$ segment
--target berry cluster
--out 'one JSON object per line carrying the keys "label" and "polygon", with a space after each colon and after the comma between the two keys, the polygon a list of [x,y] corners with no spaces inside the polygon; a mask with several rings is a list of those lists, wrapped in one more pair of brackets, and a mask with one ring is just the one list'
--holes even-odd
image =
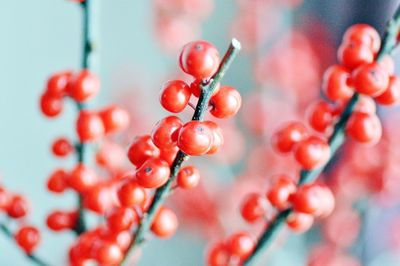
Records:
{"label": "berry cluster", "polygon": [[[14,234],[14,238],[19,247],[28,255],[32,255],[39,243],[41,238],[39,230],[34,226],[27,224],[25,220],[29,212],[30,208],[29,202],[27,200],[22,194],[13,193],[5,188],[4,186],[0,185],[0,213],[4,212],[10,218],[18,222],[18,230]],[[9,230],[4,224],[0,224],[2,230]]]}

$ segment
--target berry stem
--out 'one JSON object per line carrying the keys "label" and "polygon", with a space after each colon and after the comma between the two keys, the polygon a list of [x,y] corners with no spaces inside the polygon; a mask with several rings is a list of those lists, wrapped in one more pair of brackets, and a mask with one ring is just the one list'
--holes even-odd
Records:
{"label": "berry stem", "polygon": [[[353,111],[360,96],[359,92],[354,94],[347,104],[339,120],[335,125],[333,133],[329,140],[329,143],[331,151],[331,155],[330,159],[323,167],[312,170],[301,170],[298,186],[314,181],[323,171],[338,150],[345,142],[345,126]],[[247,266],[252,264],[257,258],[272,242],[279,230],[284,224],[287,218],[293,210],[289,208],[278,213],[275,217],[269,224],[266,230],[262,234],[258,240],[255,248],[251,255],[246,259],[243,265]],[[389,22],[383,38],[382,45],[377,55],[376,60],[379,61],[386,55],[390,55],[394,50],[398,44],[397,39],[400,29],[400,5]]]}
{"label": "berry stem", "polygon": [[[126,253],[122,264],[128,261],[131,255],[145,240],[146,235],[150,229],[153,221],[159,209],[165,201],[171,191],[173,183],[184,161],[188,160],[190,156],[180,151],[179,151],[171,167],[171,173],[167,182],[161,187],[156,190],[151,204],[147,212],[143,216],[135,233],[134,239],[131,244]],[[199,121],[203,120],[207,110],[210,99],[217,85],[222,79],[241,48],[240,42],[233,38],[220,64],[218,71],[206,82],[202,83],[201,88],[201,93],[194,112],[192,119]]]}
{"label": "berry stem", "polygon": [[[45,262],[40,258],[36,255],[32,254],[29,254],[25,253],[28,259],[34,263],[39,266],[47,266],[51,265]],[[0,231],[3,232],[4,235],[12,239],[14,238],[12,231],[4,224],[2,223],[0,223]]]}

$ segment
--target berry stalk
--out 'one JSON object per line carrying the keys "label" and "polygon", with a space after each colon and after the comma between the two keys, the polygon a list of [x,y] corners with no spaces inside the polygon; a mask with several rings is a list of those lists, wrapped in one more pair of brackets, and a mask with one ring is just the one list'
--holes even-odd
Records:
{"label": "berry stalk", "polygon": [[[133,241],[127,251],[122,263],[127,262],[134,251],[138,247],[145,241],[145,237],[150,228],[159,208],[161,207],[165,200],[171,192],[172,184],[176,177],[184,161],[188,160],[190,156],[181,151],[179,151],[171,167],[171,173],[167,182],[162,186],[156,190],[153,200],[147,212],[143,216],[140,222]],[[218,71],[208,80],[203,81],[201,85],[201,93],[193,115],[192,120],[200,121],[204,119],[208,106],[211,97],[218,84],[222,79],[229,67],[241,48],[240,42],[233,38],[220,64]]]}
{"label": "berry stalk", "polygon": [[[266,230],[261,235],[256,244],[255,248],[249,257],[245,261],[242,265],[251,265],[264,250],[269,246],[281,227],[283,226],[285,221],[293,210],[289,208],[278,213],[274,219],[269,224]],[[329,140],[329,144],[331,151],[331,160],[336,152],[345,142],[345,126],[352,113],[360,96],[356,91],[347,104],[339,120],[335,125],[333,133]],[[400,30],[400,5],[389,22],[383,38],[382,45],[377,55],[376,59],[377,61],[381,60],[384,56],[392,53],[398,44],[397,37]],[[329,162],[330,160],[324,166],[314,170],[301,170],[298,186],[314,181],[323,171],[325,167]]]}

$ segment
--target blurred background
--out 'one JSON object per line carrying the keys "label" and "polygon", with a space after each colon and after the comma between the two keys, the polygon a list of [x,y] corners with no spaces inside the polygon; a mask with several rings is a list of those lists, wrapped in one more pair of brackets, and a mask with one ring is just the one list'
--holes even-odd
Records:
{"label": "blurred background", "polygon": [[[132,116],[130,128],[116,139],[125,148],[136,135],[149,134],[154,123],[167,114],[159,104],[158,94],[162,84],[167,80],[181,77],[177,63],[177,55],[181,46],[191,40],[204,39],[214,43],[222,55],[233,36],[242,42],[243,49],[222,83],[233,86],[241,92],[244,102],[237,118],[221,122],[224,131],[226,144],[220,155],[192,160],[202,173],[202,185],[192,192],[178,191],[168,203],[178,214],[180,225],[179,233],[169,240],[152,240],[144,250],[140,265],[204,265],[204,252],[207,244],[241,228],[258,232],[261,227],[248,225],[241,219],[239,209],[241,199],[250,191],[265,192],[270,183],[269,177],[283,171],[295,175],[298,167],[292,159],[275,155],[269,146],[269,136],[280,123],[294,119],[303,119],[306,105],[319,97],[321,80],[324,69],[336,62],[336,49],[346,28],[350,25],[361,22],[372,24],[380,33],[400,2],[396,0],[303,0],[196,0],[178,1],[171,0],[131,1],[91,0],[93,17],[90,21],[96,48],[91,61],[91,68],[101,77],[101,95],[89,103],[95,109],[114,101],[128,108]],[[43,241],[37,253],[55,265],[66,265],[67,250],[74,237],[72,233],[55,234],[46,229],[45,217],[51,210],[73,206],[77,202],[73,193],[55,196],[46,191],[47,176],[57,167],[73,167],[74,158],[59,160],[51,155],[50,144],[58,136],[74,137],[75,109],[72,103],[68,103],[60,119],[47,119],[40,114],[38,103],[49,74],[66,69],[79,69],[81,58],[81,11],[78,4],[65,0],[3,1],[0,6],[0,119],[0,182],[10,190],[22,193],[29,198],[33,210],[28,220],[40,227],[43,233]],[[301,236],[285,230],[257,265],[306,266],[311,256],[336,258],[338,265],[400,265],[400,210],[399,206],[400,184],[397,165],[398,108],[379,109],[386,128],[384,141],[375,147],[363,147],[350,143],[345,147],[343,159],[327,176],[331,176],[339,196],[350,200],[342,209]],[[16,245],[0,234],[0,265],[30,265]],[[192,110],[187,109],[183,116],[188,118]],[[382,150],[389,155],[382,161]],[[6,218],[0,215],[0,221]]]}

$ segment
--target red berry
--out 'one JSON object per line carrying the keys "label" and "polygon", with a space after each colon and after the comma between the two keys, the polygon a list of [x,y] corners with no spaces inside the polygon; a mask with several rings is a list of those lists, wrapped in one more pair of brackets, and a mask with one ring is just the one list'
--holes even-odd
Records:
{"label": "red berry", "polygon": [[384,55],[378,62],[385,71],[390,75],[394,75],[394,71],[395,65],[393,58],[389,55]]}
{"label": "red berry", "polygon": [[52,147],[52,151],[54,155],[60,157],[64,157],[70,154],[74,149],[73,145],[70,142],[67,138],[64,138],[63,137],[56,139],[53,143]]}
{"label": "red berry", "polygon": [[131,208],[123,207],[121,208],[117,208],[107,215],[107,224],[109,229],[113,232],[119,232],[123,231],[128,230],[139,220],[139,218],[135,210]]}
{"label": "red berry", "polygon": [[11,200],[11,195],[4,188],[0,186],[0,212],[2,211],[6,211],[9,207]]}
{"label": "red berry", "polygon": [[286,221],[287,226],[292,230],[295,232],[300,233],[304,232],[310,229],[312,225],[314,220],[313,216],[308,214],[297,212],[292,212],[288,217]]}
{"label": "red berry", "polygon": [[241,106],[241,98],[240,94],[237,90],[232,87],[228,86],[222,86],[219,90],[215,95],[211,97],[209,104],[213,107],[211,108],[210,113],[214,116],[218,118],[227,118],[235,115],[239,110]]}
{"label": "red berry", "polygon": [[165,207],[161,207],[156,216],[151,227],[152,232],[157,236],[163,238],[168,238],[172,236],[175,232],[178,226],[178,220],[175,213],[171,210]]}
{"label": "red berry", "polygon": [[325,186],[317,184],[307,184],[300,187],[297,191],[291,198],[294,210],[298,212],[309,214],[314,216],[329,215],[333,210],[334,203],[328,202],[331,201],[335,202],[331,191]]}
{"label": "red berry", "polygon": [[380,139],[382,135],[382,126],[379,119],[376,115],[358,112],[353,112],[347,123],[346,128],[346,133],[350,136],[357,141],[364,143],[369,143],[373,144],[377,143]]}
{"label": "red berry", "polygon": [[83,194],[84,197],[83,204],[85,208],[97,213],[103,215],[109,210],[114,207],[115,207],[114,198],[113,200],[114,195],[111,192],[109,187],[102,184],[97,184]]}
{"label": "red berry", "polygon": [[359,99],[358,100],[354,109],[354,112],[359,112],[374,115],[376,114],[376,108],[377,110],[376,104],[373,98],[370,97],[365,95],[360,95]]}
{"label": "red berry", "polygon": [[102,120],[106,134],[113,133],[120,131],[128,127],[129,123],[129,116],[128,112],[124,109],[115,105],[112,105],[102,110],[99,114]]}
{"label": "red berry", "polygon": [[26,199],[21,195],[13,195],[10,200],[10,202],[7,211],[8,216],[15,219],[21,218],[25,216],[26,216],[29,211],[29,205]]}
{"label": "red berry", "polygon": [[209,127],[212,131],[213,135],[213,140],[212,145],[210,149],[207,153],[208,154],[214,154],[218,152],[224,143],[224,139],[223,135],[222,130],[215,122],[211,121],[204,121],[203,123]]}
{"label": "red berry", "polygon": [[188,85],[184,81],[180,80],[172,80],[164,84],[160,96],[160,102],[163,107],[169,112],[178,113],[184,110],[188,103],[191,95],[191,91]]}
{"label": "red berry", "polygon": [[302,123],[298,122],[289,122],[284,125],[280,128],[273,134],[272,141],[272,145],[276,151],[283,153],[287,153],[293,150],[293,147],[299,142],[305,139],[308,135],[307,129]]}
{"label": "red berry", "polygon": [[400,78],[399,78],[395,76],[391,76],[389,80],[389,84],[387,88],[384,92],[384,93],[375,98],[375,99],[378,104],[385,105],[392,105],[396,104],[400,102]]}
{"label": "red berry", "polygon": [[372,50],[368,46],[364,44],[352,41],[344,43],[339,47],[338,52],[338,58],[339,62],[347,68],[352,70],[364,64],[371,63],[374,59],[374,55]]}
{"label": "red berry", "polygon": [[353,83],[355,88],[357,92],[374,97],[378,96],[384,93],[387,88],[389,84],[389,74],[377,63],[376,62],[372,63],[363,65],[356,69],[353,73]]}
{"label": "red berry", "polygon": [[151,158],[156,158],[160,155],[160,151],[153,143],[151,139],[150,135],[143,135],[145,136],[136,137],[130,146],[128,152],[128,157],[132,164],[133,164],[137,167],[139,167],[147,160]]}
{"label": "red berry", "polygon": [[170,169],[169,164],[165,161],[161,159],[157,158],[152,158],[144,162],[142,166],[137,170],[136,175],[136,179],[138,184],[146,188],[156,188],[160,187],[165,184],[168,180],[170,173]]}
{"label": "red berry", "polygon": [[230,255],[226,245],[222,242],[217,242],[210,247],[207,253],[207,266],[224,266],[229,265],[230,257]]}
{"label": "red berry", "polygon": [[[190,84],[190,88],[192,93],[195,97],[200,97],[201,93],[201,87],[200,87],[203,80],[201,79],[196,79]],[[220,87],[220,84],[218,83],[215,88],[212,94],[212,96],[219,92]]]}
{"label": "red berry", "polygon": [[248,257],[252,252],[253,251],[255,246],[255,242],[251,236],[246,232],[239,232],[230,236],[226,241],[228,249],[230,253],[230,254],[235,255],[242,259],[244,259]]}
{"label": "red berry", "polygon": [[151,136],[153,142],[158,148],[163,149],[171,149],[177,145],[177,142],[179,131],[183,124],[179,118],[175,116],[169,116],[159,121],[153,129]]}
{"label": "red berry", "polygon": [[343,67],[339,65],[333,65],[326,70],[323,77],[323,81],[322,88],[325,94],[330,100],[334,101],[343,100],[345,101],[350,99],[354,93],[354,89],[349,85],[350,73]]}
{"label": "red berry", "polygon": [[66,93],[66,89],[69,81],[72,75],[72,71],[63,71],[54,74],[50,76],[47,82],[46,93],[54,97],[59,98],[63,97]]}
{"label": "red berry", "polygon": [[69,187],[80,193],[82,193],[86,191],[92,187],[98,182],[98,178],[95,172],[84,164],[79,163],[75,167],[70,173],[68,178],[67,180]]}
{"label": "red berry", "polygon": [[22,227],[17,231],[15,235],[15,239],[17,243],[27,254],[31,254],[40,242],[40,234],[37,228],[32,226],[26,226]]}
{"label": "red berry", "polygon": [[196,156],[202,155],[207,153],[211,149],[213,142],[213,132],[208,126],[208,125],[203,122],[199,121],[190,121],[183,126],[179,132],[178,143],[178,147],[185,153],[189,155]]}
{"label": "red berry", "polygon": [[85,110],[81,111],[80,112],[77,120],[76,127],[76,128],[80,141],[83,142],[93,141],[98,139],[104,136],[105,130],[102,120],[98,114]]}
{"label": "red berry", "polygon": [[353,42],[361,43],[366,45],[376,54],[379,50],[381,42],[379,33],[372,27],[370,25],[364,24],[355,24],[347,29],[343,37],[343,41],[344,43]]}
{"label": "red berry", "polygon": [[243,201],[241,207],[241,214],[244,219],[245,220],[250,223],[253,223],[263,218],[265,218],[267,213],[269,204],[268,203],[267,199],[261,195],[257,193],[252,193],[248,195],[247,195]]}
{"label": "red berry", "polygon": [[200,180],[200,173],[198,169],[192,166],[186,166],[181,169],[178,173],[177,178],[177,183],[179,187],[186,189],[190,189],[195,188],[198,184]]}
{"label": "red berry", "polygon": [[53,96],[46,93],[41,96],[40,100],[40,104],[41,110],[44,115],[48,117],[54,117],[58,116],[61,112],[63,108],[63,103],[62,98],[56,97]]}
{"label": "red berry", "polygon": [[318,101],[313,104],[309,107],[307,111],[308,121],[311,127],[315,130],[322,133],[327,133],[328,129],[332,129],[335,116],[335,110],[331,105],[326,102],[322,101]]}
{"label": "red berry", "polygon": [[100,82],[98,78],[95,74],[90,72],[90,71],[85,69],[79,72],[79,73],[72,77],[68,85],[67,90],[68,94],[77,102],[84,102],[94,97],[98,92],[100,88]]}
{"label": "red berry", "polygon": [[76,223],[77,216],[76,212],[55,211],[54,211],[47,216],[46,223],[49,228],[54,231],[58,231],[67,230],[73,229]]}
{"label": "red berry", "polygon": [[186,73],[193,76],[197,79],[202,79],[213,76],[218,69],[220,60],[218,51],[213,45],[205,41],[196,41],[186,44],[182,49],[179,58],[179,63],[182,70]]}
{"label": "red berry", "polygon": [[99,265],[117,265],[121,262],[123,258],[123,254],[121,250],[118,245],[113,243],[103,241],[100,243],[98,243],[98,247],[92,252],[95,254],[95,259]]}
{"label": "red berry", "polygon": [[66,171],[62,169],[57,169],[51,174],[47,182],[47,186],[48,190],[54,193],[63,193],[68,186],[67,182],[68,176],[68,175]]}
{"label": "red berry", "polygon": [[295,149],[295,157],[296,159],[304,169],[309,170],[316,168],[321,167],[329,160],[330,154],[330,148],[326,140],[316,136],[311,136],[298,143]]}
{"label": "red berry", "polygon": [[118,198],[121,205],[125,207],[132,207],[136,205],[143,205],[146,200],[147,196],[145,189],[136,182],[138,181],[131,179],[129,179],[121,185],[117,192]]}
{"label": "red berry", "polygon": [[284,175],[280,175],[277,181],[270,189],[267,193],[267,197],[271,204],[275,206],[275,207],[279,209],[283,209],[288,208],[289,204],[288,205],[289,198],[296,190],[296,185],[293,179],[288,176]]}
{"label": "red berry", "polygon": [[162,149],[160,152],[160,158],[164,160],[170,165],[172,165],[174,161],[179,150],[178,146],[170,149]]}

